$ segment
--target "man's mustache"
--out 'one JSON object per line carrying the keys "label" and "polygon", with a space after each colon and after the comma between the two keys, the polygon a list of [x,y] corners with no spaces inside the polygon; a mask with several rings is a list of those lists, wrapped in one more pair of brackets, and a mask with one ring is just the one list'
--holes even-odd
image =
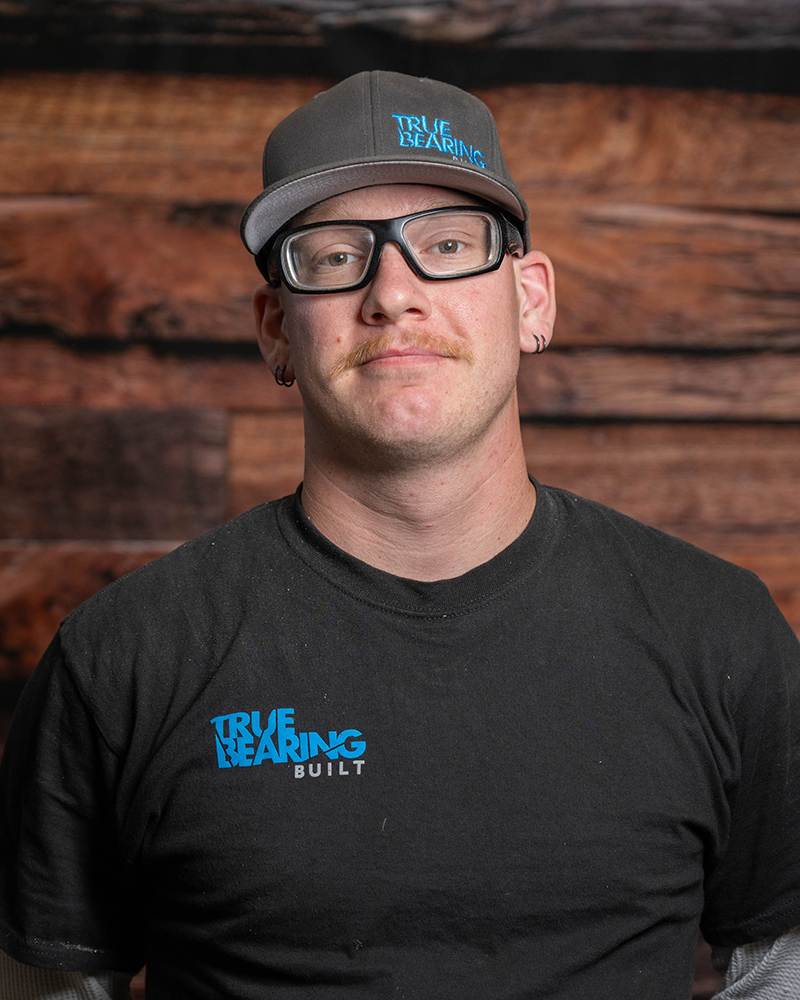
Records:
{"label": "man's mustache", "polygon": [[386,351],[396,349],[405,350],[419,348],[440,356],[474,363],[474,354],[468,345],[452,341],[446,338],[432,334],[417,333],[411,336],[406,335],[399,339],[396,334],[383,333],[374,336],[353,348],[337,361],[331,369],[331,380],[336,380],[350,370],[359,367]]}

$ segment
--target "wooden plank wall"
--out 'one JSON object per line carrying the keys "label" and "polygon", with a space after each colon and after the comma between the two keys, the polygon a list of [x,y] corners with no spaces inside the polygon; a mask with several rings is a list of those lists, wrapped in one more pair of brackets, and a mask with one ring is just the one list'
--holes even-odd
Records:
{"label": "wooden plank wall", "polygon": [[[302,473],[302,434],[298,392],[276,387],[254,348],[249,299],[258,276],[236,233],[240,211],[258,189],[262,139],[281,117],[328,84],[325,80],[105,72],[18,72],[0,76],[0,713],[5,727],[17,693],[62,617],[99,587],[250,506],[294,489]],[[532,207],[533,241],[555,259],[560,301],[556,342],[546,354],[523,361],[519,390],[531,471],[705,546],[760,573],[795,628],[800,631],[800,264],[800,97],[624,87],[526,84],[481,91],[497,117],[510,165]]]}
{"label": "wooden plank wall", "polygon": [[522,4],[507,0],[363,0],[284,0],[279,4],[263,0],[81,0],[48,4],[44,15],[41,0],[4,0],[0,12],[0,41],[9,36],[24,45],[63,40],[108,46],[155,44],[189,46],[208,41],[214,46],[232,44],[244,49],[265,46],[323,47],[333,31],[352,28],[374,28],[412,42],[443,45],[489,42],[492,48],[541,49],[672,50],[774,50],[799,47],[800,13],[794,0],[661,0],[655,5],[633,0],[545,0]]}
{"label": "wooden plank wall", "polygon": [[[259,188],[259,157],[264,136],[282,116],[326,85],[326,81],[90,72],[22,73],[0,77],[0,698],[7,709],[61,617],[99,585],[250,506],[293,489],[301,477],[302,437],[298,392],[276,387],[253,346],[249,299],[258,276],[236,233],[241,208]],[[526,446],[534,474],[622,509],[755,569],[766,581],[793,625],[800,630],[800,353],[800,97],[534,83],[481,91],[497,117],[511,167],[532,207],[532,237],[555,261],[561,303],[555,344],[544,356],[524,359],[520,384]]]}

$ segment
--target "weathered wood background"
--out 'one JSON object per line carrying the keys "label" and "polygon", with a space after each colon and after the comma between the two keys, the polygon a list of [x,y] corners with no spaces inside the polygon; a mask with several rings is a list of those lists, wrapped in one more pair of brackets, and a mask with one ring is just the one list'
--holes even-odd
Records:
{"label": "weathered wood background", "polygon": [[[0,75],[0,739],[18,693],[62,616],[105,583],[255,504],[295,489],[302,472],[300,396],[276,386],[254,347],[249,297],[259,278],[237,235],[240,210],[260,188],[259,163],[263,140],[277,120],[332,81],[320,78],[99,71],[20,71]],[[478,90],[496,115],[510,166],[531,206],[533,239],[556,263],[560,307],[555,344],[543,356],[524,359],[519,384],[530,469],[539,477],[601,500],[751,568],[761,575],[796,630],[800,625],[800,96],[616,85],[519,83]],[[574,28],[569,46],[589,44],[575,26],[595,17],[595,41],[624,36],[627,46],[686,45],[687,31],[705,45],[798,46],[796,4],[661,4],[662,20],[640,17],[645,5],[576,3],[450,3],[398,33],[464,31],[512,47],[515,33]],[[288,18],[312,35],[331,20],[310,1],[275,8],[254,2],[224,5],[228,26]],[[342,17],[391,21],[397,4],[338,5]],[[30,4],[11,0],[0,13],[0,36],[14,20],[35,34]],[[108,4],[104,30],[119,33],[121,12],[156,14],[160,4]],[[86,14],[86,4],[51,4],[50,32]],[[171,4],[178,21],[214,4]],[[670,9],[696,12],[671,28]]]}
{"label": "weathered wood background", "polygon": [[[258,276],[238,239],[240,209],[259,188],[258,162],[263,138],[278,119],[326,84],[324,80],[96,73],[12,73],[0,78],[0,589],[2,688],[8,704],[64,613],[101,583],[258,502],[293,489],[301,476],[302,446],[298,395],[275,385],[254,348],[249,299]],[[520,389],[531,470],[543,479],[568,486],[744,563],[762,575],[795,628],[800,624],[800,97],[618,87],[529,84],[481,91],[497,117],[511,167],[533,209],[533,240],[554,258],[561,302],[555,344],[544,356],[524,359]]]}
{"label": "weathered wood background", "polygon": [[406,40],[441,43],[488,42],[502,48],[717,49],[722,48],[757,49],[797,48],[800,37],[800,10],[793,0],[701,0],[661,0],[657,3],[643,3],[639,0],[427,0],[283,0],[279,5],[272,0],[4,0],[1,21],[20,39],[79,35],[102,44],[123,42],[194,43],[213,37],[215,44],[233,43],[247,46],[269,44],[323,46],[328,31],[356,26],[384,29]]}

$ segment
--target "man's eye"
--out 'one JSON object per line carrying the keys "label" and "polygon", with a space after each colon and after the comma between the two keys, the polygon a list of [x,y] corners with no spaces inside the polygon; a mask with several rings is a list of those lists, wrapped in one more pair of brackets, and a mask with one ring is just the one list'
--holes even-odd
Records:
{"label": "man's eye", "polygon": [[461,245],[457,239],[447,239],[439,242],[436,246],[437,252],[441,254],[453,254],[458,252],[461,247]]}
{"label": "man's eye", "polygon": [[358,253],[344,249],[329,250],[318,253],[310,263],[313,268],[320,271],[331,269],[337,269],[345,267],[352,266],[361,259]]}
{"label": "man's eye", "polygon": [[352,263],[355,259],[355,256],[343,251],[338,251],[328,254],[324,259],[324,263],[334,267],[343,265],[348,263]]}

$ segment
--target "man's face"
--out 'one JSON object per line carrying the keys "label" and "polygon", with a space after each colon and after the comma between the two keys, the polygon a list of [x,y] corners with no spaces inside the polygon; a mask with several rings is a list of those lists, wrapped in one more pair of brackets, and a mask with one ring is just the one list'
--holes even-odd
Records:
{"label": "man's face", "polygon": [[[518,422],[515,388],[528,299],[523,262],[507,255],[498,270],[473,277],[429,282],[413,273],[394,244],[386,244],[375,278],[364,289],[330,294],[308,295],[263,289],[255,296],[261,349],[271,368],[287,366],[287,377],[295,375],[304,400],[307,447],[329,454],[344,448],[352,461],[416,462],[457,455],[466,446],[509,421]],[[342,219],[387,219],[440,207],[476,204],[468,195],[442,188],[413,185],[390,185],[360,189],[326,200],[303,214],[301,224]],[[544,292],[550,280],[549,263],[539,255],[532,265],[537,286]]]}

